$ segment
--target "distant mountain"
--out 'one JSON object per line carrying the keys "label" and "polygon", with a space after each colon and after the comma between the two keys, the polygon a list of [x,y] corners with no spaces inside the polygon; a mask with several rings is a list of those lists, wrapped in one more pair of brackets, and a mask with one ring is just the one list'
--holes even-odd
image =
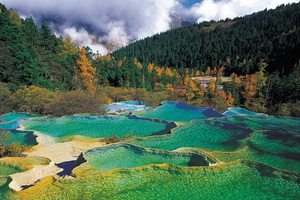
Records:
{"label": "distant mountain", "polygon": [[283,6],[285,5],[280,6],[273,10],[266,10],[243,17],[231,20],[227,20],[206,22],[189,26],[189,22],[182,22],[185,27],[171,30],[133,43],[112,53],[117,59],[128,58],[138,58],[139,61],[146,63],[151,62],[155,64],[177,68],[183,68],[185,67],[205,70],[208,66],[213,67],[225,66],[227,73],[235,72],[241,74],[247,74],[257,71],[259,62],[263,61],[269,64],[268,71],[278,71],[281,73],[287,73],[291,71],[293,67],[300,60],[300,3]]}
{"label": "distant mountain", "polygon": [[181,27],[188,27],[193,25],[194,23],[195,22],[187,21],[182,21],[181,23]]}

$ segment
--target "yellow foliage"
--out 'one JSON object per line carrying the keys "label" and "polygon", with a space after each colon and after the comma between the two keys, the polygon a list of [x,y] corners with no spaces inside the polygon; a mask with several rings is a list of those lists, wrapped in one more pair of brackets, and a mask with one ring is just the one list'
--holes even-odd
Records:
{"label": "yellow foliage", "polygon": [[212,68],[208,67],[205,73],[206,76],[210,76],[211,74],[211,69]]}
{"label": "yellow foliage", "polygon": [[227,98],[226,94],[224,90],[218,90],[218,94],[223,101],[226,101],[227,99]]}
{"label": "yellow foliage", "polygon": [[200,86],[197,91],[197,94],[200,96],[204,96],[205,92],[205,87],[204,86]]}
{"label": "yellow foliage", "polygon": [[67,35],[67,36],[64,37],[63,42],[61,48],[62,49],[60,53],[60,56],[64,57],[68,55],[73,55],[77,54],[78,50],[76,46],[72,41],[71,37]]}
{"label": "yellow foliage", "polygon": [[118,63],[118,66],[121,67],[123,66],[123,61],[121,59]]}
{"label": "yellow foliage", "polygon": [[234,106],[234,99],[231,93],[230,93],[227,95],[226,104],[229,108],[230,107]]}
{"label": "yellow foliage", "polygon": [[244,91],[241,92],[245,99],[245,104],[248,105],[253,101],[253,97],[256,95],[257,91],[257,78],[255,74],[251,75],[246,75],[246,76],[242,78],[242,82],[244,87]]}
{"label": "yellow foliage", "polygon": [[202,76],[202,72],[199,70],[197,70],[195,74],[196,77]]}
{"label": "yellow foliage", "polygon": [[218,71],[216,67],[215,66],[211,72],[212,75],[217,75]]}
{"label": "yellow foliage", "polygon": [[56,97],[55,93],[43,88],[40,88],[36,86],[23,86],[13,94],[14,103],[16,107],[20,110],[25,112],[38,113],[42,114],[48,111],[49,111],[51,103]]}
{"label": "yellow foliage", "polygon": [[191,91],[197,91],[198,90],[197,85],[198,84],[194,83],[196,82],[190,79],[189,82],[189,87]]}
{"label": "yellow foliage", "polygon": [[96,68],[93,67],[91,62],[87,57],[85,48],[81,48],[80,51],[80,56],[78,60],[77,59],[78,71],[76,76],[76,80],[77,80],[79,84],[79,88],[82,88],[88,92],[88,93],[93,94],[96,92],[96,82],[95,78]]}
{"label": "yellow foliage", "polygon": [[166,86],[166,90],[169,94],[173,94],[175,90],[174,89],[173,85],[171,84],[167,84]]}
{"label": "yellow foliage", "polygon": [[148,70],[149,72],[153,72],[154,68],[154,64],[150,63],[148,65]]}
{"label": "yellow foliage", "polygon": [[157,67],[155,70],[158,76],[161,77],[162,73],[164,72],[164,68],[160,67]]}
{"label": "yellow foliage", "polygon": [[22,22],[19,15],[17,15],[19,14],[13,11],[9,11],[9,18],[12,23],[18,26],[21,26],[22,24]]}
{"label": "yellow foliage", "polygon": [[143,65],[139,62],[137,58],[134,58],[134,64],[140,69],[142,69]]}
{"label": "yellow foliage", "polygon": [[173,76],[174,75],[171,69],[172,68],[167,67],[165,70],[165,74],[168,76]]}
{"label": "yellow foliage", "polygon": [[208,90],[210,93],[214,93],[215,92],[216,84],[214,80],[210,80],[208,86]]}
{"label": "yellow foliage", "polygon": [[103,55],[99,56],[99,58],[102,62],[103,61],[107,61],[108,62],[112,60],[112,58],[110,54],[109,54],[102,56]]}

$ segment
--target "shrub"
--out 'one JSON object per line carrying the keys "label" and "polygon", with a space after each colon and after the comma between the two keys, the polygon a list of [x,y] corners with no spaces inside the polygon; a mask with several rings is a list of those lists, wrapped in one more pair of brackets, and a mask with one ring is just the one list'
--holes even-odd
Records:
{"label": "shrub", "polygon": [[48,114],[50,109],[51,104],[56,98],[57,97],[55,93],[46,89],[37,87],[38,86],[23,86],[12,95],[12,102],[14,109],[23,112],[42,114]]}
{"label": "shrub", "polygon": [[0,103],[1,101],[0,106],[0,114],[3,114],[11,111],[12,110],[10,102],[11,92],[9,89],[9,88],[6,84],[2,83],[0,83]]}
{"label": "shrub", "polygon": [[9,133],[4,132],[6,133],[2,134],[1,133],[0,142],[0,157],[9,156],[17,156],[21,155],[21,153],[29,149],[28,148],[28,147],[20,145],[19,143],[5,144],[9,136]]}
{"label": "shrub", "polygon": [[84,113],[100,114],[104,112],[101,101],[101,96],[97,95],[94,95],[81,90],[77,90],[75,91],[71,91],[64,93],[57,93],[57,98],[52,102],[51,107],[51,112],[48,113],[51,114],[58,116],[69,115]]}
{"label": "shrub", "polygon": [[300,117],[300,101],[299,101],[295,103],[287,103],[281,104],[279,108],[278,109],[277,115],[278,113],[278,115],[287,116]]}

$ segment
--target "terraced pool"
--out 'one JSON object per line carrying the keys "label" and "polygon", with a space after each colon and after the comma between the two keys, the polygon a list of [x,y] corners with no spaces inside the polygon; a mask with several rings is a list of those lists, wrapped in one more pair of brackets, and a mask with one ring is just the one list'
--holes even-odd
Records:
{"label": "terraced pool", "polygon": [[111,145],[107,147],[99,148],[91,150],[85,153],[84,157],[86,158],[90,165],[96,167],[102,171],[107,171],[112,169],[121,168],[131,168],[153,164],[161,164],[166,163],[175,165],[180,166],[208,166],[209,164],[206,158],[197,154],[187,153],[180,153],[164,151],[145,149],[135,146],[127,144],[118,144],[114,145]]}
{"label": "terraced pool", "polygon": [[97,199],[100,197],[104,199],[178,199],[278,199],[297,199],[300,194],[300,186],[298,182],[299,175],[294,173],[277,170],[254,162],[246,161],[238,161],[220,165],[216,167],[209,167],[187,168],[165,165],[141,167],[128,170],[126,169],[100,174],[95,174],[91,176],[79,179],[67,180],[55,180],[49,178],[43,181],[36,186],[20,192],[18,196],[22,199],[30,198],[33,199],[68,199]]}
{"label": "terraced pool", "polygon": [[162,105],[154,109],[137,112],[135,112],[136,115],[142,117],[155,119],[159,119],[178,122],[187,122],[194,119],[204,119],[214,117],[222,117],[222,115],[211,108],[201,108],[193,106],[188,105],[188,104],[181,102],[163,102]]}
{"label": "terraced pool", "polygon": [[168,150],[174,150],[183,147],[198,147],[219,150],[233,150],[238,148],[240,144],[239,141],[250,136],[251,130],[247,128],[243,128],[227,123],[220,122],[208,120],[197,120],[189,123],[173,130],[172,134],[164,136],[158,137],[150,137],[136,142],[137,145],[149,148],[163,149]]}
{"label": "terraced pool", "polygon": [[151,135],[167,134],[171,128],[172,128],[176,125],[174,123],[170,123],[158,120],[144,119],[133,116],[127,115],[121,115],[117,116],[69,116],[58,118],[50,118],[36,119],[30,120],[24,123],[24,124],[26,130],[37,131],[55,137],[65,137],[75,135],[80,135],[90,137],[94,137],[98,138],[109,137],[115,135],[119,137],[130,136],[134,136],[143,137]]}
{"label": "terraced pool", "polygon": [[27,119],[35,117],[36,117],[40,116],[38,115],[27,114],[25,113],[12,112],[1,116],[0,117],[0,121],[12,121],[18,119]]}
{"label": "terraced pool", "polygon": [[4,131],[0,131],[0,137],[4,137],[4,135],[8,138],[4,141],[4,145],[8,145],[10,144],[17,143],[21,145],[28,146],[32,146],[37,145],[36,136],[32,133],[34,132],[28,131],[27,131],[9,130],[2,130]]}
{"label": "terraced pool", "polygon": [[0,116],[0,129],[15,129],[20,128],[18,127],[28,119],[32,118],[39,117],[38,115],[34,115],[23,113],[17,113],[13,112],[11,113],[10,113]]}
{"label": "terraced pool", "polygon": [[0,199],[7,199],[8,197],[8,192],[10,191],[8,185],[12,179],[8,176],[15,173],[21,172],[21,169],[15,166],[5,164],[0,162]]}
{"label": "terraced pool", "polygon": [[242,142],[245,148],[232,152],[214,152],[215,156],[224,161],[230,161],[238,159],[246,159],[258,161],[278,168],[300,172],[300,120],[296,118],[292,118],[268,116],[269,117],[234,117],[214,119],[216,121],[234,124],[241,127],[250,127],[253,131],[250,137]]}
{"label": "terraced pool", "polygon": [[223,115],[228,117],[237,116],[267,116],[266,114],[253,112],[243,108],[233,107],[232,108],[228,108],[228,110],[227,111],[223,113]]}
{"label": "terraced pool", "polygon": [[[269,116],[239,108],[231,108],[223,115],[210,108],[199,108],[179,102],[165,102],[160,107],[150,110],[135,112],[139,117],[132,115],[102,116],[67,116],[59,118],[28,118],[23,124],[26,130],[36,131],[59,138],[77,135],[99,138],[108,137],[115,135],[124,139],[123,143],[113,144],[84,152],[84,158],[88,161],[72,170],[77,178],[67,179],[48,177],[32,187],[17,193],[9,193],[13,197],[25,199],[100,199],[160,199],[298,199],[300,195],[300,119]],[[5,175],[0,174],[0,198],[5,197],[8,193],[8,174],[15,173],[14,169],[3,169]],[[28,140],[17,132],[13,139],[21,143]],[[9,122],[23,118],[11,117]],[[139,137],[124,137],[128,135]],[[179,122],[175,129],[175,122]]]}

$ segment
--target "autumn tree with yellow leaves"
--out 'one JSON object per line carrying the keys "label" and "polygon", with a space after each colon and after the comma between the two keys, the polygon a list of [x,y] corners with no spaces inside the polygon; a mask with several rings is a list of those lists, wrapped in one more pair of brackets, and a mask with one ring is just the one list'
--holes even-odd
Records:
{"label": "autumn tree with yellow leaves", "polygon": [[86,55],[87,53],[85,48],[81,48],[80,51],[80,55],[76,63],[77,63],[77,68],[76,70],[74,79],[76,88],[86,90],[88,93],[93,94],[95,93],[97,88],[96,83],[95,75],[96,71],[96,68],[93,67],[91,62]]}

